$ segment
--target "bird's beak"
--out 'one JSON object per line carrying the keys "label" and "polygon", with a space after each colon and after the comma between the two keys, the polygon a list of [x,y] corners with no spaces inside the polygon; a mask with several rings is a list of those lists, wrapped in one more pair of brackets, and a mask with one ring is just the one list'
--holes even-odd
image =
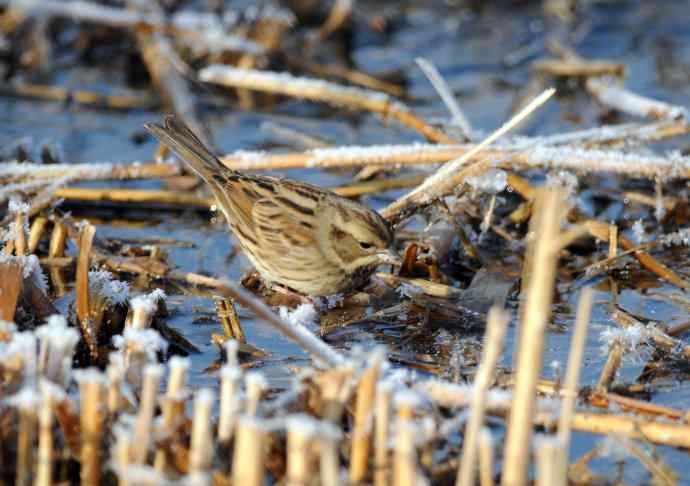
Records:
{"label": "bird's beak", "polygon": [[390,249],[386,249],[381,251],[377,253],[381,262],[381,263],[388,264],[395,266],[402,266],[402,261],[399,255],[395,251]]}

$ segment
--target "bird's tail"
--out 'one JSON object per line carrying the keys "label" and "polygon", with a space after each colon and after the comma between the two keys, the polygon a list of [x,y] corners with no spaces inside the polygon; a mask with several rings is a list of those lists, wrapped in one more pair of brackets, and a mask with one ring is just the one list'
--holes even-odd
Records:
{"label": "bird's tail", "polygon": [[148,123],[144,125],[147,130],[151,132],[158,141],[172,150],[201,177],[208,181],[215,174],[230,170],[223,165],[220,161],[199,139],[184,122],[174,115],[167,115],[164,120],[164,126]]}

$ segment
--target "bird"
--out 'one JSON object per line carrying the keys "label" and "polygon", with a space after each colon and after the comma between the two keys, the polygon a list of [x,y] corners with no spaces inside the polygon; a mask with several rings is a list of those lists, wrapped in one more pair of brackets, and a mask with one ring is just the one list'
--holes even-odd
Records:
{"label": "bird", "polygon": [[400,259],[395,250],[393,230],[386,220],[375,211],[360,203],[341,197],[330,191],[307,183],[263,175],[246,174],[226,167],[199,139],[177,115],[166,115],[163,125],[148,123],[144,125],[158,141],[173,151],[208,185],[234,234],[245,254],[269,287],[277,286],[306,296],[315,297],[347,293],[358,289],[366,284],[377,267],[382,264],[400,265]]}

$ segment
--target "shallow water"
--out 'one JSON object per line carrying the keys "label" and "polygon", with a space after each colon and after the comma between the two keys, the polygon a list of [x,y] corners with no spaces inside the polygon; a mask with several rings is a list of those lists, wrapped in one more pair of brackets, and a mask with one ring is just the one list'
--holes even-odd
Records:
{"label": "shallow water", "polygon": [[[543,41],[560,27],[543,20],[539,6],[511,7],[508,2],[494,2],[480,14],[437,2],[430,8],[407,7],[403,21],[388,38],[357,27],[354,32],[354,59],[363,71],[374,73],[396,69],[405,72],[415,111],[429,119],[448,117],[446,110],[413,60],[420,55],[434,62],[458,96],[458,100],[476,130],[488,132],[506,120],[516,96],[529,77],[529,62],[546,54]],[[608,59],[627,65],[626,86],[634,91],[688,107],[690,100],[690,0],[649,2],[593,2],[582,22],[565,39],[584,57]],[[111,112],[37,101],[0,98],[0,150],[21,142],[30,149],[48,143],[69,163],[150,161],[155,145],[152,139],[137,145],[132,136],[142,132],[142,123],[159,119],[161,114],[143,111]],[[214,110],[206,116],[218,149],[224,153],[285,143],[260,127],[266,121],[289,126],[337,144],[404,143],[421,139],[417,134],[397,126],[387,126],[373,116],[332,116],[332,109],[288,100],[269,113]],[[233,243],[222,220],[209,221],[209,213],[162,211],[154,216],[160,223],[144,227],[98,224],[98,237],[131,238],[167,237],[190,243],[191,248],[161,245],[169,254],[169,262],[181,270],[238,280],[250,265],[241,253],[230,259]],[[206,371],[218,358],[217,348],[209,341],[212,332],[222,332],[215,322],[213,301],[209,298],[172,295],[167,303],[171,315],[167,321],[202,351],[192,356],[191,385],[216,387],[216,375]],[[582,91],[574,90],[572,95],[549,104],[518,131],[524,135],[551,134],[599,125],[600,108]],[[269,327],[243,312],[239,313],[249,343],[271,354],[259,364],[275,388],[288,386],[291,366],[306,365],[305,354]],[[580,382],[586,387],[595,384],[607,356],[600,339],[601,331],[613,325],[606,304],[611,294],[602,291],[595,293],[595,305]],[[577,293],[567,293],[556,317],[561,329],[548,331],[543,376],[553,378],[555,361],[564,369]],[[620,294],[620,304],[632,313],[667,324],[677,324],[688,319],[688,311],[628,289]],[[690,409],[690,385],[674,373],[667,386],[658,386],[650,401],[680,409]],[[349,182],[351,174],[298,170],[283,173],[327,187]],[[63,85],[108,86],[108,72],[69,72],[63,79]],[[571,453],[573,460],[591,448],[601,438],[576,432]],[[658,449],[674,470],[684,472],[688,463],[687,454],[668,448]],[[645,361],[627,360],[617,379],[633,383]],[[624,480],[635,483],[648,476],[640,464],[630,459],[625,467]],[[405,191],[395,191],[361,200],[378,209]],[[511,325],[502,365],[511,366],[516,332]],[[611,461],[599,460],[593,469],[611,477]],[[688,147],[690,141],[687,137],[655,148]],[[156,188],[157,182],[126,182],[125,187]],[[687,263],[676,259],[671,266],[682,274],[688,274]],[[669,285],[652,290],[657,294],[678,293]],[[131,219],[133,212],[120,214],[107,209],[103,214]],[[568,120],[580,118],[578,125]]]}

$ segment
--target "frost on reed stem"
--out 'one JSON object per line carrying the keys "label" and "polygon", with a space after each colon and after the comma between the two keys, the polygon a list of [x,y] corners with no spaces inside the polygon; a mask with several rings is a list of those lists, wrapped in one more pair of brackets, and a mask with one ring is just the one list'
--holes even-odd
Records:
{"label": "frost on reed stem", "polygon": [[106,378],[101,372],[94,368],[75,371],[75,378],[79,384],[81,440],[80,468],[82,484],[95,485],[100,484],[101,472],[101,439],[104,432],[102,428],[104,420],[105,407],[104,398],[104,391],[106,384]]}
{"label": "frost on reed stem", "polygon": [[132,462],[141,464],[146,463],[147,456],[152,439],[152,423],[156,402],[158,386],[163,375],[164,370],[163,366],[156,364],[149,364],[144,368],[143,375],[143,383],[141,393],[141,398],[134,431],[134,440],[132,454]]}
{"label": "frost on reed stem", "polygon": [[60,315],[54,315],[49,317],[46,324],[38,328],[35,333],[39,340],[39,372],[47,379],[64,387],[68,386],[71,377],[72,361],[75,349],[79,339],[79,334],[75,328],[68,327],[66,319]]}
{"label": "frost on reed stem", "polygon": [[208,470],[211,464],[213,447],[213,435],[210,421],[212,408],[215,397],[212,389],[201,389],[195,394],[194,405],[194,417],[192,426],[191,441],[189,459],[189,478],[192,483],[202,485],[210,484],[210,475]]}
{"label": "frost on reed stem", "polygon": [[[161,406],[162,410],[162,419],[163,433],[167,436],[171,431],[176,430],[184,415],[184,403],[188,394],[186,387],[188,371],[191,363],[188,358],[182,358],[178,356],[172,356],[168,363],[169,375],[166,393],[162,400]],[[167,457],[164,449],[159,449],[156,453],[154,463],[156,470],[164,474],[167,467]]]}

